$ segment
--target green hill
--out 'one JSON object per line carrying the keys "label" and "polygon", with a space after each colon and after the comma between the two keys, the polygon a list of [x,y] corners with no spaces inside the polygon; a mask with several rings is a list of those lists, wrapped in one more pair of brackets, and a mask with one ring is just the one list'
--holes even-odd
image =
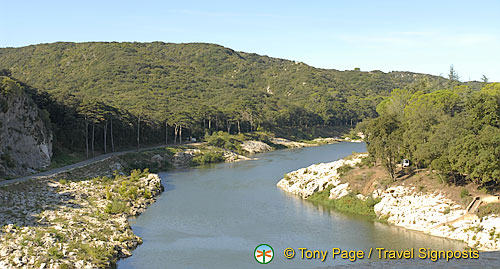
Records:
{"label": "green hill", "polygon": [[[173,139],[181,129],[183,137],[201,137],[207,132],[223,130],[233,133],[256,130],[300,130],[306,133],[314,127],[323,128],[355,124],[363,119],[377,116],[375,106],[395,88],[438,89],[445,87],[449,81],[441,77],[407,72],[382,72],[340,71],[315,68],[302,63],[236,51],[218,45],[198,43],[186,44],[175,44],[158,42],[146,43],[89,42],[85,43],[58,43],[34,45],[20,48],[0,48],[0,69],[6,69],[16,78],[36,88],[40,94],[39,105],[50,112],[55,131],[55,142],[72,149],[83,149],[89,138],[102,146],[110,147],[110,139],[123,146],[138,143],[155,143]],[[114,134],[110,136],[112,123]],[[166,138],[165,125],[169,129]]]}

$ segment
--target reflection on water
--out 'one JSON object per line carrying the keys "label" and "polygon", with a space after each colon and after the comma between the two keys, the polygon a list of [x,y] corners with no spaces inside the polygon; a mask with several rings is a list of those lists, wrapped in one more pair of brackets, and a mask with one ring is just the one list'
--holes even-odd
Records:
{"label": "reflection on water", "polygon": [[[324,263],[318,260],[303,260],[298,257],[287,261],[282,254],[285,248],[291,247],[296,249],[301,247],[330,251],[334,247],[353,250],[367,250],[373,247],[383,247],[397,250],[411,248],[428,247],[434,249],[460,250],[465,247],[464,243],[429,236],[419,232],[411,231],[374,222],[362,216],[335,212],[279,190],[276,186],[277,181],[286,173],[316,163],[333,161],[348,155],[355,151],[360,152],[365,151],[365,145],[358,143],[341,143],[330,145],[292,150],[284,150],[258,155],[258,160],[240,162],[177,170],[161,174],[163,182],[168,188],[149,209],[136,219],[131,220],[133,231],[143,238],[144,243],[133,252],[133,256],[118,263],[121,268],[254,268],[259,265],[252,256],[256,246],[262,243],[266,243],[274,247],[275,259],[267,267],[274,268],[309,268],[352,264],[348,261],[327,259]],[[367,261],[362,259],[357,265]]]}

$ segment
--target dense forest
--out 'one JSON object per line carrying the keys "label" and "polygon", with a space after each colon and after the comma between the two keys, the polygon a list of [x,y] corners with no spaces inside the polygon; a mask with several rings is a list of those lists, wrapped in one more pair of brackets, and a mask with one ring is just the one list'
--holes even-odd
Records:
{"label": "dense forest", "polygon": [[[28,84],[35,93],[33,98],[41,108],[49,112],[55,137],[55,149],[64,148],[74,151],[84,151],[93,154],[94,150],[109,151],[116,147],[167,142],[179,142],[191,137],[201,138],[207,133],[223,130],[230,133],[237,133],[258,130],[272,131],[283,130],[300,130],[306,133],[313,128],[322,128],[356,124],[364,119],[378,116],[376,106],[396,88],[404,88],[414,92],[424,92],[447,87],[450,81],[442,77],[406,72],[395,72],[385,73],[380,71],[362,72],[357,69],[350,71],[329,70],[314,68],[303,63],[235,51],[218,45],[197,43],[192,44],[146,43],[89,42],[85,43],[56,43],[35,45],[18,48],[0,48],[0,68],[2,72]],[[468,83],[470,89],[478,89],[478,83]]]}
{"label": "dense forest", "polygon": [[409,159],[416,168],[431,168],[438,171],[449,181],[458,184],[474,182],[490,188],[498,187],[500,182],[500,83],[485,83],[484,87],[479,91],[463,85],[435,91],[416,91],[410,88],[395,89],[388,98],[381,102],[377,107],[378,117],[364,122],[358,126],[367,134],[368,151],[388,170],[394,180],[397,163],[404,159]]}

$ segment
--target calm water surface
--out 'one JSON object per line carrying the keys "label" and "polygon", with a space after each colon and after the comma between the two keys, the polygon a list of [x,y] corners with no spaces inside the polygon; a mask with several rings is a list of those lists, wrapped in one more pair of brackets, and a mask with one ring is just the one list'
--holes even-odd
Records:
{"label": "calm water surface", "polygon": [[[270,268],[301,268],[322,267],[351,264],[347,261],[327,258],[325,262],[296,258],[288,260],[283,257],[283,249],[290,247],[296,249],[300,247],[331,251],[332,246],[344,249],[367,250],[371,247],[383,247],[393,249],[401,249],[425,247],[433,249],[460,250],[464,248],[464,244],[370,221],[363,217],[327,210],[282,191],[276,187],[276,183],[282,178],[283,174],[315,163],[335,161],[352,153],[367,151],[364,143],[346,143],[291,150],[283,150],[257,155],[258,160],[218,164],[209,166],[177,170],[161,174],[166,191],[138,219],[130,219],[134,232],[143,238],[144,243],[133,251],[133,256],[118,263],[119,268],[255,268],[259,266]],[[263,242],[272,246],[276,254],[271,264],[261,265],[254,260],[253,254],[254,248]],[[355,263],[360,265],[368,260],[362,260]]]}

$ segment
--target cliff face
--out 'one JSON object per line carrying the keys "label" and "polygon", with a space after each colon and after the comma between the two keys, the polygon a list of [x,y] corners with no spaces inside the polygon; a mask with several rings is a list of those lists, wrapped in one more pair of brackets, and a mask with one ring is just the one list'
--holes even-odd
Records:
{"label": "cliff face", "polygon": [[0,76],[0,177],[25,175],[33,172],[37,169],[43,168],[49,165],[52,154],[52,135],[48,118],[47,112],[41,111],[27,93],[21,84],[7,76]]}

